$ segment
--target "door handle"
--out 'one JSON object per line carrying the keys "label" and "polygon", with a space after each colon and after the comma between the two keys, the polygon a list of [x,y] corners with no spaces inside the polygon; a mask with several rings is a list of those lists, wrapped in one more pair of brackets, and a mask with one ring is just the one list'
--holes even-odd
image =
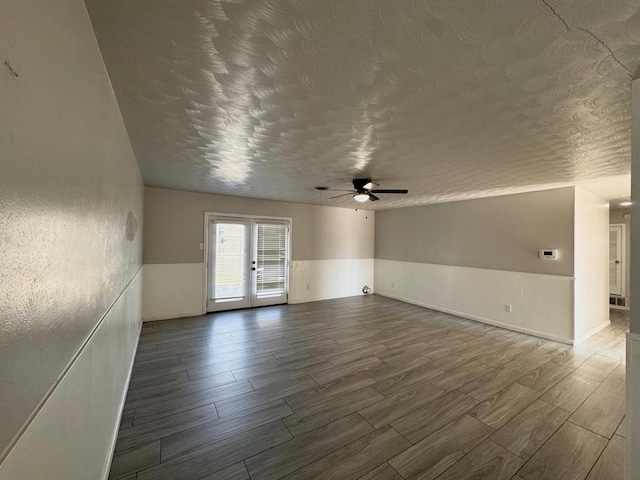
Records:
{"label": "door handle", "polygon": [[621,262],[619,260],[615,260],[615,263],[618,264]]}

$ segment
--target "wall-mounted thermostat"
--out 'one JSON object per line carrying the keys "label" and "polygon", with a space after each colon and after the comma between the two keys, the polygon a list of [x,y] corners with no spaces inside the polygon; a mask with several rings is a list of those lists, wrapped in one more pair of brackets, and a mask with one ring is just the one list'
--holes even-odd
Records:
{"label": "wall-mounted thermostat", "polygon": [[540,249],[539,252],[539,256],[541,259],[550,260],[557,260],[558,258],[558,250],[556,249]]}

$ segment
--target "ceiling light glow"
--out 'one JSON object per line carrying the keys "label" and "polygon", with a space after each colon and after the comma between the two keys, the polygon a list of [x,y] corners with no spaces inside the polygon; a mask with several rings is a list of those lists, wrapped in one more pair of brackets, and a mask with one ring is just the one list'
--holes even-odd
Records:
{"label": "ceiling light glow", "polygon": [[623,201],[625,202],[621,202],[619,205],[623,207],[631,206],[632,204],[632,202],[630,201]]}
{"label": "ceiling light glow", "polygon": [[353,196],[354,199],[359,202],[365,202],[369,200],[369,195],[365,193],[358,193]]}

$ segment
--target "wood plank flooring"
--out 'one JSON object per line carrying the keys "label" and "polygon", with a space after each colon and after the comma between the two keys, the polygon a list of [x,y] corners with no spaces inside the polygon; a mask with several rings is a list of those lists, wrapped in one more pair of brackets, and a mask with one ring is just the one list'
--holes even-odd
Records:
{"label": "wood plank flooring", "polygon": [[526,480],[622,480],[624,446],[624,335],[628,326],[628,314],[611,312],[612,325],[575,348],[373,295],[296,305],[269,307],[144,324],[111,467],[110,478],[132,480],[358,479],[379,480],[420,479],[457,480],[471,479]]}

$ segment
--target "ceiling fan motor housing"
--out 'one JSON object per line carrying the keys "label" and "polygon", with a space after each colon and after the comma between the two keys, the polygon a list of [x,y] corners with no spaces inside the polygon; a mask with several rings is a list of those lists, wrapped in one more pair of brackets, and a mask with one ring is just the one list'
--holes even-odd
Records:
{"label": "ceiling fan motor housing", "polygon": [[[371,190],[365,188],[367,185],[372,183],[371,179],[365,178],[361,178],[359,179],[354,179],[353,182],[354,189],[358,191],[358,192],[362,191],[366,194],[366,190]],[[372,187],[373,189],[373,184]]]}

